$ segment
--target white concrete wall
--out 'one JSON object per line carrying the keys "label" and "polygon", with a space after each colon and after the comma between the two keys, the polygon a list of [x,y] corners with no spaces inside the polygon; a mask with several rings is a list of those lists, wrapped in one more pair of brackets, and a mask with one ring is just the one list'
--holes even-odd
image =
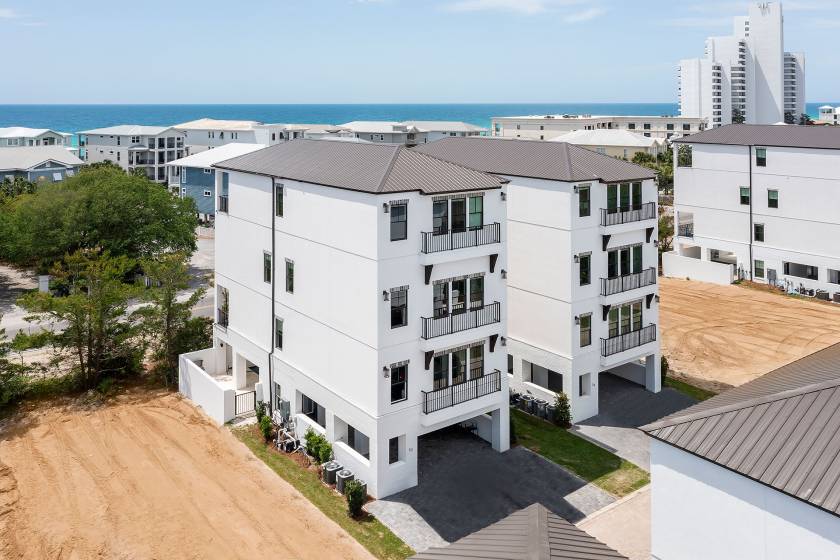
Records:
{"label": "white concrete wall", "polygon": [[[216,348],[211,348],[179,356],[179,392],[203,409],[206,414],[216,422],[221,425],[233,419],[235,410],[235,391],[231,389],[225,389],[214,380],[203,368],[211,370],[216,367]],[[197,366],[195,361],[200,359],[203,363],[203,367]]]}
{"label": "white concrete wall", "polygon": [[840,518],[731,471],[651,438],[651,474],[652,480],[651,503],[652,557],[657,560],[784,560],[794,559],[833,560],[840,557]]}
{"label": "white concrete wall", "polygon": [[687,279],[724,285],[731,284],[736,278],[733,267],[731,265],[683,256],[673,251],[662,254],[663,269],[663,274],[668,277]]}

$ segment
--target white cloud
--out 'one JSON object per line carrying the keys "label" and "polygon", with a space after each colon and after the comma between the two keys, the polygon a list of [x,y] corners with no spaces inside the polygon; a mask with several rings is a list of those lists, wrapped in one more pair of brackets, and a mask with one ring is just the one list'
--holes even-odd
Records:
{"label": "white cloud", "polygon": [[562,19],[567,23],[579,23],[589,21],[605,14],[606,10],[602,8],[591,8],[580,12],[569,14]]}
{"label": "white cloud", "polygon": [[18,13],[12,9],[8,8],[0,8],[0,19],[15,19],[21,17]]}
{"label": "white cloud", "polygon": [[665,20],[662,22],[664,25],[676,27],[698,27],[702,28],[713,27],[728,27],[732,25],[732,19],[729,17],[718,18],[706,17],[683,17]]}
{"label": "white cloud", "polygon": [[459,0],[449,4],[445,7],[448,11],[459,12],[494,11],[506,11],[530,15],[543,12],[547,9],[548,0]]}

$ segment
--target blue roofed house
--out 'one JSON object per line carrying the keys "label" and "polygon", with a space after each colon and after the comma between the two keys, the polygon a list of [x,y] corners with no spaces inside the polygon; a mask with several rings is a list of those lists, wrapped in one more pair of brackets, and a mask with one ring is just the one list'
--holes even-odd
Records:
{"label": "blue roofed house", "polygon": [[[240,143],[230,143],[225,145],[206,150],[183,158],[168,162],[167,166],[171,168],[169,185],[170,191],[182,198],[192,198],[195,202],[200,220],[209,221],[213,219],[215,212],[215,170],[212,166],[216,163],[265,148],[264,144]],[[178,168],[178,172],[174,174],[174,168]]]}
{"label": "blue roofed house", "polygon": [[54,182],[61,181],[66,177],[75,175],[84,162],[64,147],[59,145],[50,145],[46,146],[39,146],[13,147],[0,150],[0,182],[7,180],[12,181],[17,177],[21,177],[26,180],[36,182]]}

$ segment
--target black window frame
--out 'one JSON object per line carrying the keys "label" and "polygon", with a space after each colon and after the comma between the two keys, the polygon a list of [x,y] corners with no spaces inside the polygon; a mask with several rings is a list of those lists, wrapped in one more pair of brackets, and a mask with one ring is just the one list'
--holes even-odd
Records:
{"label": "black window frame", "polygon": [[[406,401],[408,397],[408,385],[407,381],[408,363],[396,366],[390,366],[390,373],[391,404],[395,404]],[[394,397],[395,388],[401,388],[401,397],[396,399]]]}
{"label": "black window frame", "polygon": [[274,346],[276,349],[283,350],[283,342],[284,320],[281,318],[275,316],[274,331]]}
{"label": "black window frame", "polygon": [[270,284],[272,281],[272,257],[271,253],[267,251],[263,251],[263,279],[264,283]]}
{"label": "black window frame", "polygon": [[[765,224],[761,223],[755,223],[753,229],[753,240],[759,242],[765,242]],[[760,230],[760,235],[758,234]]]}
{"label": "black window frame", "polygon": [[755,147],[755,157],[756,161],[755,163],[757,167],[766,167],[767,161],[767,148],[763,147]]}
{"label": "black window frame", "polygon": [[[578,203],[579,217],[587,217],[591,216],[591,184],[578,185]],[[586,194],[584,197],[584,191]]]}
{"label": "black window frame", "polygon": [[591,285],[591,254],[583,254],[579,256],[579,285],[582,286]]}
{"label": "black window frame", "polygon": [[[483,196],[468,196],[467,209],[468,213],[467,220],[467,229],[474,230],[482,229],[484,224],[483,218],[484,218],[483,206],[484,198]],[[477,215],[477,225],[473,225],[473,218]],[[474,201],[479,206],[478,210],[474,210]]]}
{"label": "black window frame", "polygon": [[[745,205],[749,206],[751,197],[750,188],[742,186],[739,189],[739,195],[740,205]],[[745,193],[746,190],[746,195]]]}
{"label": "black window frame", "polygon": [[275,184],[275,195],[274,199],[275,209],[275,216],[279,217],[283,217],[284,207],[284,184]]}
{"label": "black window frame", "polygon": [[294,261],[286,259],[285,278],[285,288],[287,293],[294,294]]}
{"label": "black window frame", "polygon": [[[407,240],[407,203],[394,203],[389,206],[390,220],[390,240],[393,241]],[[399,214],[401,214],[402,218],[401,220],[394,218]],[[399,230],[400,226],[402,229],[401,238]],[[395,225],[396,227],[397,236],[395,238]],[[400,211],[395,212],[396,208]]]}
{"label": "black window frame", "polygon": [[[407,306],[408,297],[407,299],[408,290],[407,287],[390,291],[390,313],[391,329],[400,328],[408,325]],[[394,318],[399,315],[400,319],[396,324]]]}
{"label": "black window frame", "polygon": [[[579,329],[579,343],[581,348],[590,346],[592,343],[592,314],[590,313],[580,315],[579,322],[580,320]],[[586,321],[587,325],[584,325]],[[587,336],[584,336],[585,332]]]}
{"label": "black window frame", "polygon": [[[779,193],[778,189],[768,189],[767,193],[767,204],[768,208],[777,209],[779,208]],[[771,198],[771,193],[775,193],[775,198]]]}
{"label": "black window frame", "polygon": [[389,442],[388,446],[389,450],[389,465],[395,464],[400,461],[399,454],[399,436],[394,436],[396,437],[389,438]]}
{"label": "black window frame", "polygon": [[[764,279],[766,276],[766,266],[764,261],[759,259],[754,259],[753,269],[754,275],[757,278]],[[761,272],[759,275],[759,269]],[[759,267],[759,263],[761,263]]]}

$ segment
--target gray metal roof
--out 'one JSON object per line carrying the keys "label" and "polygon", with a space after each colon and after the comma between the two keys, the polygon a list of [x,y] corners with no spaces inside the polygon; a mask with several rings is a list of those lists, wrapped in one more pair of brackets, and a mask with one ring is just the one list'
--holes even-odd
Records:
{"label": "gray metal roof", "polygon": [[652,437],[710,461],[836,515],[840,515],[840,343],[786,365],[755,380],[641,428]]}
{"label": "gray metal roof", "polygon": [[415,191],[427,194],[493,189],[501,187],[507,180],[456,164],[412,151],[402,145],[346,142],[332,142],[325,140],[300,139],[280,144],[217,163],[215,167],[282,178],[376,194]]}
{"label": "gray metal roof", "polygon": [[626,558],[585,532],[551,512],[539,504],[533,504],[510,515],[502,520],[446,546],[429,549],[412,557],[416,560],[475,560],[479,559],[494,560],[613,560]]}
{"label": "gray metal roof", "polygon": [[586,181],[617,182],[655,178],[655,173],[650,169],[564,142],[549,142],[493,137],[457,137],[444,139],[412,148],[416,151],[484,171],[497,174],[571,182]]}
{"label": "gray metal roof", "polygon": [[834,149],[840,149],[840,127],[829,126],[763,125],[734,124],[707,130],[671,140],[675,143],[696,144],[713,144],[734,145]]}

